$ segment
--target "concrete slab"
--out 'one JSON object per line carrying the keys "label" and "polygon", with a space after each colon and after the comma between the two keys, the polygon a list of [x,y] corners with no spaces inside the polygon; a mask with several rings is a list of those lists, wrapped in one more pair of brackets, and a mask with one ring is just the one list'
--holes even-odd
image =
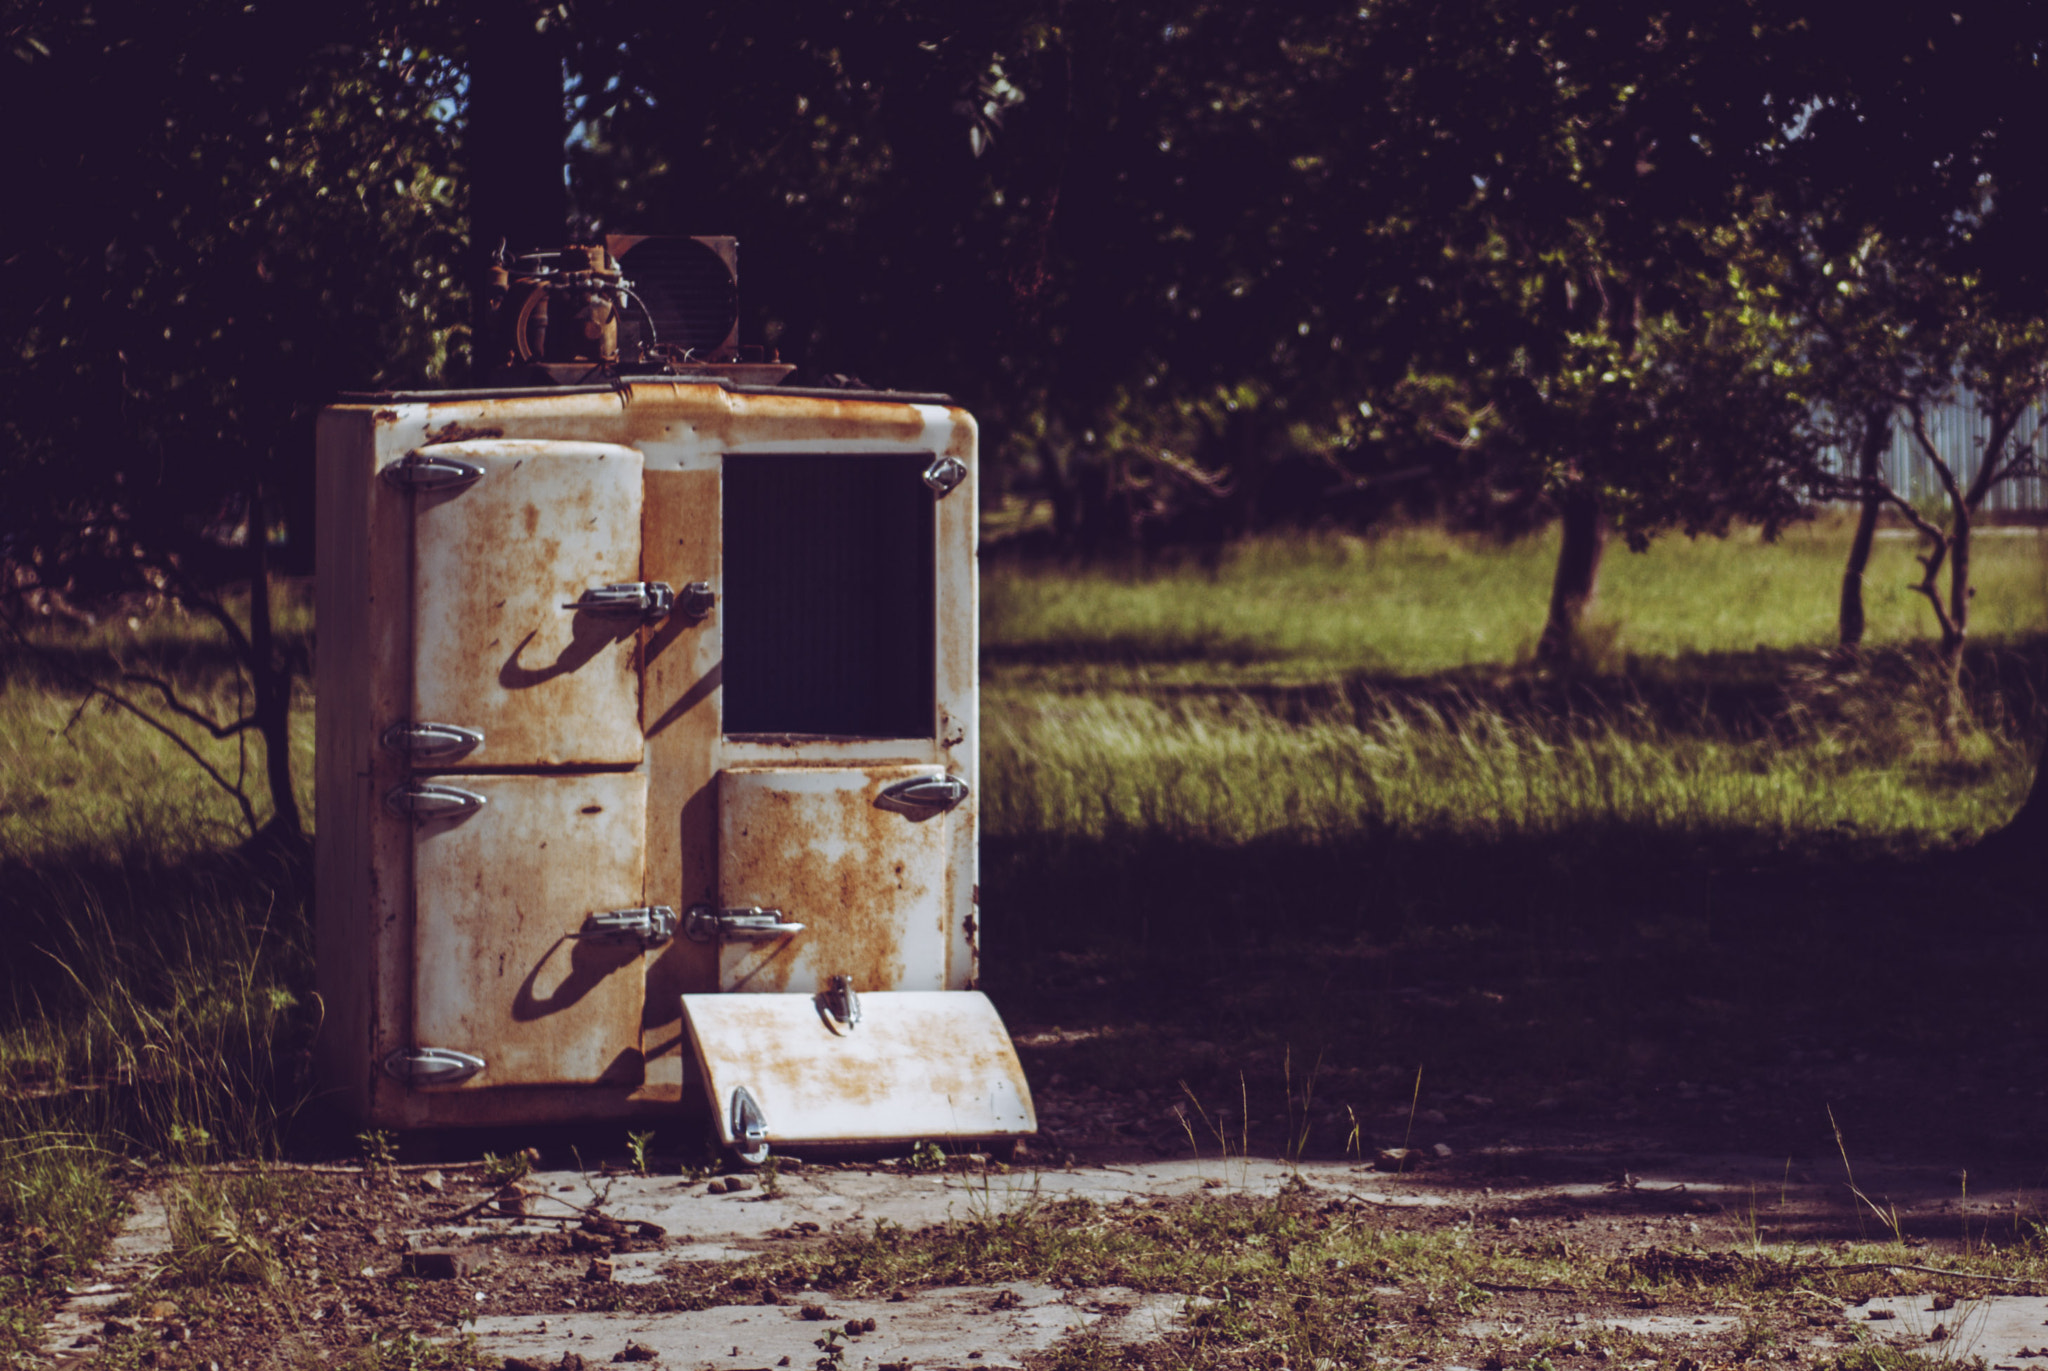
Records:
{"label": "concrete slab", "polygon": [[[532,1218],[404,1229],[415,1253],[442,1246],[462,1253],[468,1236],[558,1230],[593,1207],[626,1224],[657,1224],[670,1238],[655,1251],[621,1251],[610,1257],[613,1281],[630,1286],[659,1282],[676,1262],[730,1261],[888,1222],[906,1229],[1004,1215],[1075,1197],[1114,1206],[1205,1194],[1269,1196],[1291,1186],[1416,1215],[1471,1212],[1474,1222],[1512,1226],[1517,1208],[1563,1204],[1607,1231],[1636,1222],[1768,1233],[1782,1203],[1817,1197],[1824,1186],[1780,1178],[1769,1194],[1731,1179],[1749,1169],[1737,1158],[1668,1159],[1656,1172],[1617,1172],[1615,1180],[1480,1184],[1450,1168],[1396,1176],[1356,1163],[1210,1158],[1003,1172],[913,1172],[900,1165],[845,1167],[786,1165],[769,1190],[758,1176],[737,1193],[679,1177],[604,1176],[551,1170],[527,1178]],[[555,1365],[565,1350],[607,1362],[631,1341],[663,1352],[667,1367],[812,1366],[825,1329],[873,1317],[877,1329],[847,1341],[846,1365],[1010,1366],[1086,1326],[1116,1341],[1157,1338],[1196,1300],[1110,1289],[1077,1292],[1021,1283],[907,1293],[904,1301],[821,1301],[834,1317],[827,1323],[800,1319],[801,1304],[749,1305],[674,1314],[603,1313],[562,1308],[539,1314],[489,1316],[477,1327],[489,1351]],[[1871,1301],[1817,1332],[1800,1325],[1783,1330],[1795,1343],[1829,1346],[1849,1331],[1961,1363],[1977,1357],[2005,1371],[2048,1371],[2048,1300],[1991,1294],[1937,1311],[1926,1294]],[[130,1294],[169,1251],[169,1221],[159,1188],[140,1192],[96,1279],[77,1288],[46,1329],[45,1353],[59,1365],[93,1357],[109,1310]],[[1465,1325],[1467,1335],[1511,1339],[1539,1332],[1609,1328],[1681,1343],[1730,1333],[1732,1317],[1656,1314],[1616,1308],[1559,1313],[1555,1324],[1507,1313]],[[375,1272],[388,1277],[401,1263],[385,1261]],[[377,1242],[389,1254],[399,1232]]]}
{"label": "concrete slab", "polygon": [[[1973,1299],[1959,1297],[1949,1309],[1936,1309],[1930,1295],[1875,1297],[1865,1305],[1848,1311],[1848,1318],[1874,1339],[1961,1365],[1976,1357],[2003,1371],[2042,1366],[2039,1357],[2048,1356],[2048,1297],[1988,1295]],[[1872,1312],[1892,1317],[1872,1319]]]}
{"label": "concrete slab", "polygon": [[[553,1366],[566,1351],[607,1364],[633,1342],[658,1355],[663,1369],[717,1368],[721,1371],[813,1365],[822,1354],[817,1342],[836,1329],[848,1367],[888,1365],[1011,1368],[1085,1327],[1121,1342],[1153,1339],[1168,1331],[1183,1309],[1183,1297],[1144,1294],[1116,1287],[1065,1291],[1027,1281],[916,1292],[899,1301],[823,1299],[829,1320],[805,1320],[798,1305],[738,1306],[662,1314],[601,1313],[481,1318],[473,1328],[483,1352]],[[848,1336],[847,1322],[874,1320],[874,1331]]]}
{"label": "concrete slab", "polygon": [[[725,1261],[773,1249],[800,1225],[811,1224],[821,1233],[872,1225],[880,1220],[908,1228],[1013,1213],[1038,1203],[1077,1197],[1108,1204],[1200,1193],[1271,1195],[1293,1182],[1383,1205],[1445,1206],[1450,1200],[1401,1186],[1396,1180],[1353,1164],[1172,1160],[1141,1167],[1110,1167],[984,1175],[961,1173],[907,1174],[899,1170],[794,1168],[779,1175],[772,1193],[759,1186],[739,1193],[711,1193],[706,1182],[669,1177],[601,1177],[566,1171],[537,1172],[527,1180],[535,1216],[566,1215],[601,1201],[605,1213],[627,1224],[654,1223],[666,1230],[671,1242],[659,1261]],[[506,1231],[505,1220],[452,1228],[415,1229],[417,1243]]]}
{"label": "concrete slab", "polygon": [[143,1188],[130,1197],[131,1210],[112,1241],[91,1282],[75,1286],[70,1297],[57,1307],[43,1329],[44,1354],[61,1363],[71,1358],[86,1358],[97,1345],[110,1310],[125,1298],[160,1264],[170,1250],[170,1226],[167,1208],[160,1190]]}

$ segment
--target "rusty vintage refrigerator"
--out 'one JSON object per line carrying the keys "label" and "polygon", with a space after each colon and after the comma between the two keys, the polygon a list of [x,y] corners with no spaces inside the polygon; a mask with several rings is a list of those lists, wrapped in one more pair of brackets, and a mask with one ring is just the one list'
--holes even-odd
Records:
{"label": "rusty vintage refrigerator", "polygon": [[1018,1138],[1036,1127],[1029,1091],[1004,1027],[977,982],[976,430],[971,416],[937,396],[814,392],[682,378],[551,389],[393,394],[330,407],[319,419],[317,942],[323,1085],[355,1120],[392,1129],[617,1119],[677,1119],[705,1105],[727,1150],[757,1161],[772,1144]]}

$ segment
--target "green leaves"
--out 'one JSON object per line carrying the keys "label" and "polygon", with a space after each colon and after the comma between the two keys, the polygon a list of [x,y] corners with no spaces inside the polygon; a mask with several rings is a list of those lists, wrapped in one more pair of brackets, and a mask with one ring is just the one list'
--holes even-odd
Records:
{"label": "green leaves", "polygon": [[[445,375],[457,349],[464,292],[453,262],[462,227],[452,110],[460,69],[416,39],[403,43],[346,6],[322,28],[285,33],[266,12],[223,2],[165,12],[125,3],[94,5],[91,24],[68,25],[5,100],[17,117],[60,103],[80,109],[16,148],[18,181],[63,187],[17,219],[16,256],[0,287],[8,317],[29,322],[0,363],[9,419],[0,468],[20,497],[10,511],[10,533],[50,545],[80,509],[132,526],[149,557],[192,556],[253,485],[264,485],[304,550],[309,545],[310,413],[341,388],[427,383]],[[110,97],[79,103],[65,93],[101,89]]]}

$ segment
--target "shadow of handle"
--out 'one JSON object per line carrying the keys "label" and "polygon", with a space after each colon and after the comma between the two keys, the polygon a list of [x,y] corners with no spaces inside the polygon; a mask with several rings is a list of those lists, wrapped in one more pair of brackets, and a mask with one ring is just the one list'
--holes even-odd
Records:
{"label": "shadow of handle", "polygon": [[[515,1022],[530,1022],[572,1007],[611,974],[639,960],[639,948],[626,943],[565,935],[552,944],[522,981],[511,1009]],[[540,976],[565,943],[569,948],[569,973],[544,999],[534,992]]]}
{"label": "shadow of handle", "polygon": [[571,638],[552,663],[540,668],[526,668],[519,662],[522,653],[538,634],[533,630],[519,641],[498,672],[497,682],[505,690],[528,689],[579,669],[612,644],[634,636],[639,626],[637,621],[614,615],[577,611],[574,618]]}

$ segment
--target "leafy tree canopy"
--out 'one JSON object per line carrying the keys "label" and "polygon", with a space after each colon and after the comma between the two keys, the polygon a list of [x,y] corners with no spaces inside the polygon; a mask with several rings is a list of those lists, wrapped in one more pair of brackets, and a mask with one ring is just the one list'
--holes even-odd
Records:
{"label": "leafy tree canopy", "polygon": [[[258,729],[267,740],[278,825],[296,832],[285,741],[294,663],[272,638],[264,590],[273,537],[283,535],[285,557],[311,569],[311,416],[340,389],[429,380],[445,374],[454,338],[462,201],[455,160],[460,71],[449,56],[360,9],[214,3],[163,6],[122,0],[29,0],[8,9],[9,69],[0,100],[16,137],[8,140],[0,296],[9,342],[0,370],[0,543],[15,605],[87,607],[112,595],[166,596],[214,619],[250,674],[256,705],[249,719],[208,726]],[[229,607],[234,583],[256,587],[247,608]]]}

